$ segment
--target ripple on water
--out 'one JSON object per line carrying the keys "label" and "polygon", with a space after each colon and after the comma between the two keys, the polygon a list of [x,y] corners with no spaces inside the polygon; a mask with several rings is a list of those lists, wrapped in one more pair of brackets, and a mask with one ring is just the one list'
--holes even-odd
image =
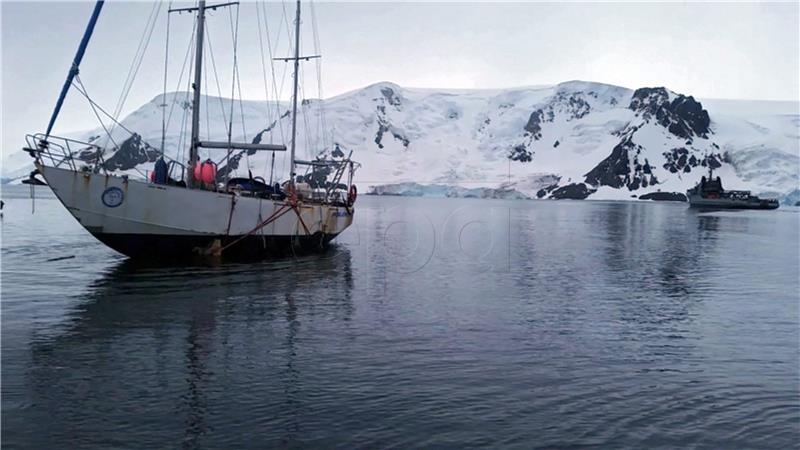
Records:
{"label": "ripple on water", "polygon": [[[37,201],[36,215],[9,214],[3,219],[2,410],[4,444],[14,447],[249,447],[457,448],[480,447],[623,447],[784,448],[796,445],[800,423],[797,214],[696,214],[682,205],[591,202],[532,202],[359,198],[358,227],[345,233],[332,251],[322,256],[249,264],[185,267],[136,265],[102,247],[75,224],[55,201]],[[473,210],[492,211],[490,224],[464,227],[460,242],[448,239],[461,223],[482,216]],[[7,201],[15,212],[31,205]],[[391,226],[412,216],[423,221]],[[72,260],[46,260],[75,254]]]}

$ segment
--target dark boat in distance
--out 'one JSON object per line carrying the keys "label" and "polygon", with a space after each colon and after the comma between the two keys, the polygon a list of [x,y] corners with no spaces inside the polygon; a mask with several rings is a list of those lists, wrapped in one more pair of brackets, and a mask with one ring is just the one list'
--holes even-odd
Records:
{"label": "dark boat in distance", "polygon": [[687,196],[691,207],[722,209],[765,209],[769,210],[779,208],[779,203],[777,199],[760,199],[759,197],[752,195],[750,191],[724,190],[719,176],[713,178],[713,169],[709,168],[708,179],[704,175],[698,184],[687,191]]}

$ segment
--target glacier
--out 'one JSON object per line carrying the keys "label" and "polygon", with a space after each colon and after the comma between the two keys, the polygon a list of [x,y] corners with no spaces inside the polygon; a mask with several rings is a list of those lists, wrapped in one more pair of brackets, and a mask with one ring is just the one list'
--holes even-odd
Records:
{"label": "glacier", "polygon": [[[745,189],[792,203],[800,198],[800,108],[797,102],[733,100],[701,100],[657,86],[634,89],[593,82],[571,81],[555,85],[504,89],[465,90],[407,88],[385,81],[330,98],[303,100],[299,117],[297,143],[299,160],[328,156],[335,148],[349,153],[363,165],[355,180],[363,192],[379,195],[534,199],[538,198],[607,199],[630,200],[652,192],[685,192],[712,166],[731,189]],[[142,176],[151,170],[161,148],[162,116],[168,116],[164,145],[166,156],[185,162],[191,97],[187,91],[159,95],[124,118],[108,138],[102,128],[68,135],[103,147],[104,168],[114,173]],[[289,127],[288,102],[235,101],[231,120],[230,99],[206,96],[201,99],[201,139],[226,140],[230,121],[233,141],[288,143]],[[201,150],[201,157],[220,161],[222,171],[268,177],[274,163],[276,181],[286,178],[288,154],[263,152],[237,152],[223,162],[225,152]],[[1,176],[9,182],[20,181],[33,169],[30,157],[20,150],[5,154]],[[81,155],[87,160],[94,158],[92,150]]]}

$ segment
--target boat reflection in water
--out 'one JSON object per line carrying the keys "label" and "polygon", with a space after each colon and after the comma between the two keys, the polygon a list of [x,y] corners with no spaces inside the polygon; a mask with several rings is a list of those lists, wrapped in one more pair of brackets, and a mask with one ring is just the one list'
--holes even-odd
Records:
{"label": "boat reflection in water", "polygon": [[194,448],[200,438],[215,445],[241,447],[266,440],[249,441],[253,434],[268,434],[275,444],[295,441],[303,406],[300,396],[313,394],[302,391],[304,352],[313,352],[321,340],[353,315],[351,257],[347,250],[334,245],[330,252],[300,259],[214,267],[143,267],[125,260],[95,282],[87,299],[74,309],[64,331],[42,330],[33,340],[28,391],[37,408],[28,408],[15,432],[36,431],[27,438],[32,446],[49,447],[57,442],[68,447],[114,447],[130,445],[125,436],[146,436],[134,446],[158,447],[167,442]]}

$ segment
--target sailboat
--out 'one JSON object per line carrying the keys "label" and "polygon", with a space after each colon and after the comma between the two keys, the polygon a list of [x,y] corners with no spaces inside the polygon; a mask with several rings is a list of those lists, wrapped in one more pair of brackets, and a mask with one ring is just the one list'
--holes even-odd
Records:
{"label": "sailboat", "polygon": [[[239,2],[208,4],[202,0],[193,7],[170,9],[169,12],[187,12],[196,15],[193,95],[188,164],[173,160],[166,162],[163,152],[150,177],[141,179],[105,170],[102,164],[103,151],[96,144],[50,135],[68,90],[72,86],[104,2],[97,1],[45,133],[28,135],[26,150],[33,158],[36,169],[31,176],[41,175],[60,201],[82,226],[105,245],[131,258],[181,258],[201,256],[258,258],[323,250],[337,236],[352,224],[357,191],[352,179],[359,164],[341,152],[338,158],[321,158],[305,161],[296,159],[299,62],[310,57],[300,55],[300,0],[296,9],[293,56],[279,59],[292,62],[294,67],[290,142],[289,177],[283,184],[268,185],[261,179],[220,177],[213,161],[200,162],[198,149],[226,151],[287,151],[287,145],[243,142],[220,141],[200,140],[201,92],[204,50],[204,31],[207,10],[235,5]],[[95,164],[86,164],[87,150],[92,150],[96,156]],[[305,167],[305,174],[299,174],[298,167]],[[176,170],[181,175],[172,178]]]}

